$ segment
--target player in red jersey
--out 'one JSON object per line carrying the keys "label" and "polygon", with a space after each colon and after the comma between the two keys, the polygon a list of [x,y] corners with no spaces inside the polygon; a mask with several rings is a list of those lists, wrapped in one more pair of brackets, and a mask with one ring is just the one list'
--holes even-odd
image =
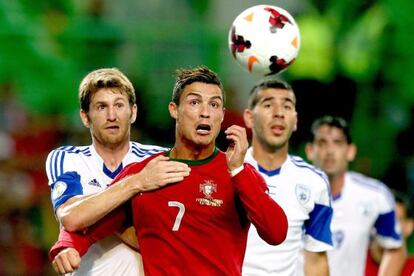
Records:
{"label": "player in red jersey", "polygon": [[[76,259],[67,259],[66,253],[74,247],[82,256],[92,243],[132,223],[135,227],[146,275],[240,275],[245,251],[248,229],[251,222],[255,225],[261,237],[270,244],[277,245],[285,239],[287,231],[287,220],[285,214],[278,204],[268,196],[266,185],[262,177],[249,165],[244,163],[244,158],[248,145],[245,128],[233,125],[224,132],[231,143],[226,153],[219,151],[215,144],[224,115],[224,96],[221,83],[216,74],[204,66],[192,69],[177,71],[177,78],[168,112],[176,120],[175,143],[171,151],[163,153],[171,158],[188,164],[191,168],[191,173],[182,181],[156,191],[135,196],[131,201],[104,218],[95,225],[80,233],[61,232],[60,239],[51,250],[50,256],[62,265],[69,266],[76,264]],[[140,171],[151,158],[142,162],[132,164],[124,169],[115,181]]]}

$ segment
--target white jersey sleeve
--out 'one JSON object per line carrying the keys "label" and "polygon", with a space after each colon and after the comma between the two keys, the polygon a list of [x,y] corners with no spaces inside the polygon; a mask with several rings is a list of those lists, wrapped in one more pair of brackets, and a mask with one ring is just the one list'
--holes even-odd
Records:
{"label": "white jersey sleeve", "polygon": [[332,223],[332,228],[334,243],[334,250],[328,251],[328,259],[330,270],[330,275],[334,276],[363,275],[365,267],[367,251],[369,247],[370,237],[374,231],[375,237],[383,248],[395,248],[400,247],[402,243],[398,223],[395,216],[394,201],[389,189],[379,181],[355,172],[347,172],[345,176],[345,180],[340,194],[335,197],[332,203],[334,211]]}
{"label": "white jersey sleeve", "polygon": [[391,192],[387,186],[383,183],[377,180],[363,175],[355,172],[350,172],[349,175],[355,182],[364,183],[365,186],[376,190],[375,196],[375,200],[372,201],[377,205],[375,210],[378,210],[378,214],[374,224],[375,235],[377,240],[382,247],[390,249],[397,248],[401,246],[401,232],[399,223],[396,217],[395,208],[395,201],[393,196]]}
{"label": "white jersey sleeve", "polygon": [[50,152],[46,161],[46,171],[48,179],[48,183],[51,189],[51,198],[53,206],[55,210],[62,204],[66,202],[71,197],[84,194],[81,182],[81,173],[79,170],[83,167],[83,162],[91,157],[91,153],[89,147],[84,147],[64,146],[66,147],[61,147]]}
{"label": "white jersey sleeve", "polygon": [[247,243],[246,253],[243,265],[243,275],[247,276],[270,275],[286,276],[291,275],[304,275],[302,255],[303,247],[310,251],[323,252],[331,249],[332,245],[330,225],[332,214],[329,186],[325,175],[314,167],[298,157],[289,156],[279,169],[268,171],[259,165],[252,155],[251,147],[246,154],[246,161],[255,167],[261,174],[265,180],[269,190],[269,194],[285,211],[288,221],[288,232],[285,241],[277,246],[268,245],[261,239],[253,225],[250,228]]}
{"label": "white jersey sleeve", "polygon": [[[308,217],[304,222],[304,249],[313,252],[319,252],[328,250],[332,248],[332,236],[330,227],[333,213],[333,210],[331,204],[331,198],[329,182],[326,175],[321,171],[306,162],[302,158],[292,156],[291,159],[293,165],[301,169],[309,172],[303,174],[301,181],[307,181],[308,185],[297,185],[296,190],[296,194],[297,198],[308,198],[303,195],[309,193],[310,199],[303,205],[308,211]],[[305,191],[305,189],[310,189],[310,192]]]}
{"label": "white jersey sleeve", "polygon": [[48,178],[48,182],[51,189],[51,199],[55,210],[73,196],[93,194],[106,188],[124,167],[130,163],[142,161],[152,155],[161,151],[165,151],[167,149],[162,147],[149,145],[145,145],[135,142],[130,142],[130,148],[119,167],[115,171],[110,171],[105,165],[102,159],[92,145],[88,146],[66,146],[56,149],[49,153],[45,165]]}

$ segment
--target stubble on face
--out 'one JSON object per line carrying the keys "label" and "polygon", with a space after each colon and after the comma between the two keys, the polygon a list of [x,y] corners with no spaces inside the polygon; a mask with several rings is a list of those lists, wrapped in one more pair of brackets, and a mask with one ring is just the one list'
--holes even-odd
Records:
{"label": "stubble on face", "polygon": [[273,89],[269,88],[259,92],[258,97],[260,97],[256,106],[252,111],[253,121],[253,127],[254,137],[265,150],[272,152],[288,147],[289,140],[292,134],[296,129],[297,119],[297,114],[295,108],[295,99],[293,94],[291,91],[282,89]]}
{"label": "stubble on face", "polygon": [[107,89],[103,89],[93,94],[91,101],[91,106],[88,115],[91,133],[95,141],[104,146],[109,148],[116,147],[122,144],[129,143],[130,135],[130,128],[133,111],[133,108],[129,104],[127,96],[115,90]]}

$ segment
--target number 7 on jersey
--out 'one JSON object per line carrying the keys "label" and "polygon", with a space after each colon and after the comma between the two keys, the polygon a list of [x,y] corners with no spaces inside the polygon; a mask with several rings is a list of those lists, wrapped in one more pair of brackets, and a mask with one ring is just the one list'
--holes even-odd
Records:
{"label": "number 7 on jersey", "polygon": [[183,217],[185,212],[185,208],[184,204],[181,203],[177,201],[169,201],[168,204],[169,207],[177,207],[179,210],[176,217],[174,224],[172,228],[172,231],[178,231],[182,218]]}

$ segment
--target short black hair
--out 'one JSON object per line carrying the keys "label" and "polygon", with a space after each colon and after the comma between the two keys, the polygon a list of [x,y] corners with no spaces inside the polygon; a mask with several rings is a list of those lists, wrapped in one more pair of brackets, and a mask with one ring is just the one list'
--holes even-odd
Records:
{"label": "short black hair", "polygon": [[328,115],[317,119],[312,123],[311,130],[311,141],[314,141],[316,132],[321,126],[326,125],[330,127],[334,127],[339,129],[342,130],[342,131],[346,138],[347,143],[350,144],[352,143],[352,139],[350,131],[349,126],[346,120],[340,117],[337,117]]}
{"label": "short black hair", "polygon": [[225,101],[225,97],[222,83],[217,74],[206,66],[200,66],[195,68],[185,69],[180,69],[176,70],[176,80],[172,95],[172,102],[179,106],[180,97],[185,87],[186,86],[191,84],[195,82],[199,82],[209,84],[214,84],[220,87],[222,94],[223,98],[223,102]]}
{"label": "short black hair", "polygon": [[264,79],[252,87],[249,97],[248,102],[248,107],[249,109],[253,109],[256,105],[258,101],[257,95],[259,91],[270,88],[287,90],[292,92],[294,95],[294,92],[291,86],[287,83],[281,80],[277,79]]}

